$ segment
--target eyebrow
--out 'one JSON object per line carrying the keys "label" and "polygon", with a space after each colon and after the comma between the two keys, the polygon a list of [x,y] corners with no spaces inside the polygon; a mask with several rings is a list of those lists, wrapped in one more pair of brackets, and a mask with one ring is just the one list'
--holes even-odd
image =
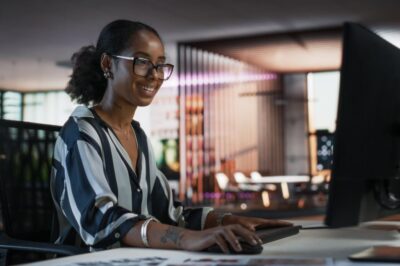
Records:
{"label": "eyebrow", "polygon": [[[136,52],[135,51],[134,56],[137,55],[135,56],[141,55],[146,57],[148,58],[152,57],[150,55],[144,52]],[[164,60],[165,62],[166,58],[165,56],[161,56],[156,59],[158,60]]]}

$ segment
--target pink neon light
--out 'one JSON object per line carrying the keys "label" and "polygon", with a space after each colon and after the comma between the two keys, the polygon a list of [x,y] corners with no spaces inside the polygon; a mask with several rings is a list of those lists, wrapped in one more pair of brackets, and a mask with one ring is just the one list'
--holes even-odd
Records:
{"label": "pink neon light", "polygon": [[262,74],[246,73],[240,74],[238,75],[234,73],[225,73],[190,73],[182,75],[178,78],[174,76],[164,83],[164,87],[177,86],[179,85],[184,86],[192,86],[207,85],[233,83],[238,83],[259,81],[272,80],[276,79],[277,75],[273,73],[260,73]]}

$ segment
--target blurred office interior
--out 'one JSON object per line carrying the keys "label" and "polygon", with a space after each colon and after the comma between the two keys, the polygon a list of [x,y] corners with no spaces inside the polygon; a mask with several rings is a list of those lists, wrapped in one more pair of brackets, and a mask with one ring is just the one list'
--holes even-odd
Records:
{"label": "blurred office interior", "polygon": [[[135,116],[151,139],[159,167],[169,179],[177,198],[189,206],[206,205],[233,212],[278,218],[307,216],[324,214],[329,186],[340,76],[342,22],[349,21],[362,23],[395,45],[400,46],[400,2],[387,0],[375,1],[319,1],[315,0],[293,1],[288,0],[210,1],[181,1],[177,0],[157,1],[60,1],[40,0],[26,1],[16,0],[2,2],[0,8],[0,118],[56,125],[62,125],[76,106],[63,90],[71,73],[70,56],[84,45],[94,44],[101,28],[110,21],[121,18],[142,21],[151,25],[159,31],[165,43],[168,61],[175,65],[175,71],[171,79],[165,82],[151,106],[139,109]],[[354,149],[361,144],[354,140]]]}

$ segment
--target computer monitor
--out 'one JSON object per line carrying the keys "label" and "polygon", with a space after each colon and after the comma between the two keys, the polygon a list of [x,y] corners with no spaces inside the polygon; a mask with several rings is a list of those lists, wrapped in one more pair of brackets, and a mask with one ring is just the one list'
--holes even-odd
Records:
{"label": "computer monitor", "polygon": [[352,226],[364,221],[373,220],[388,215],[400,213],[400,76],[400,50],[396,47],[363,26],[353,23],[344,23],[343,48],[338,111],[336,125],[332,172],[325,224],[332,227]]}

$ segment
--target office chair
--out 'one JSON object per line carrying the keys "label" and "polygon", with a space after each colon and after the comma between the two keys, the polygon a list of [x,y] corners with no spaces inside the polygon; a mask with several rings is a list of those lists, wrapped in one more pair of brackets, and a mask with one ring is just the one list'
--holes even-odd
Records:
{"label": "office chair", "polygon": [[52,254],[67,256],[87,252],[77,247],[53,244],[57,235],[58,227],[55,208],[51,197],[50,186],[50,173],[53,150],[60,127],[15,121],[0,120],[0,194],[3,229],[0,233],[0,249],[7,249],[7,263],[22,263],[46,259]]}

